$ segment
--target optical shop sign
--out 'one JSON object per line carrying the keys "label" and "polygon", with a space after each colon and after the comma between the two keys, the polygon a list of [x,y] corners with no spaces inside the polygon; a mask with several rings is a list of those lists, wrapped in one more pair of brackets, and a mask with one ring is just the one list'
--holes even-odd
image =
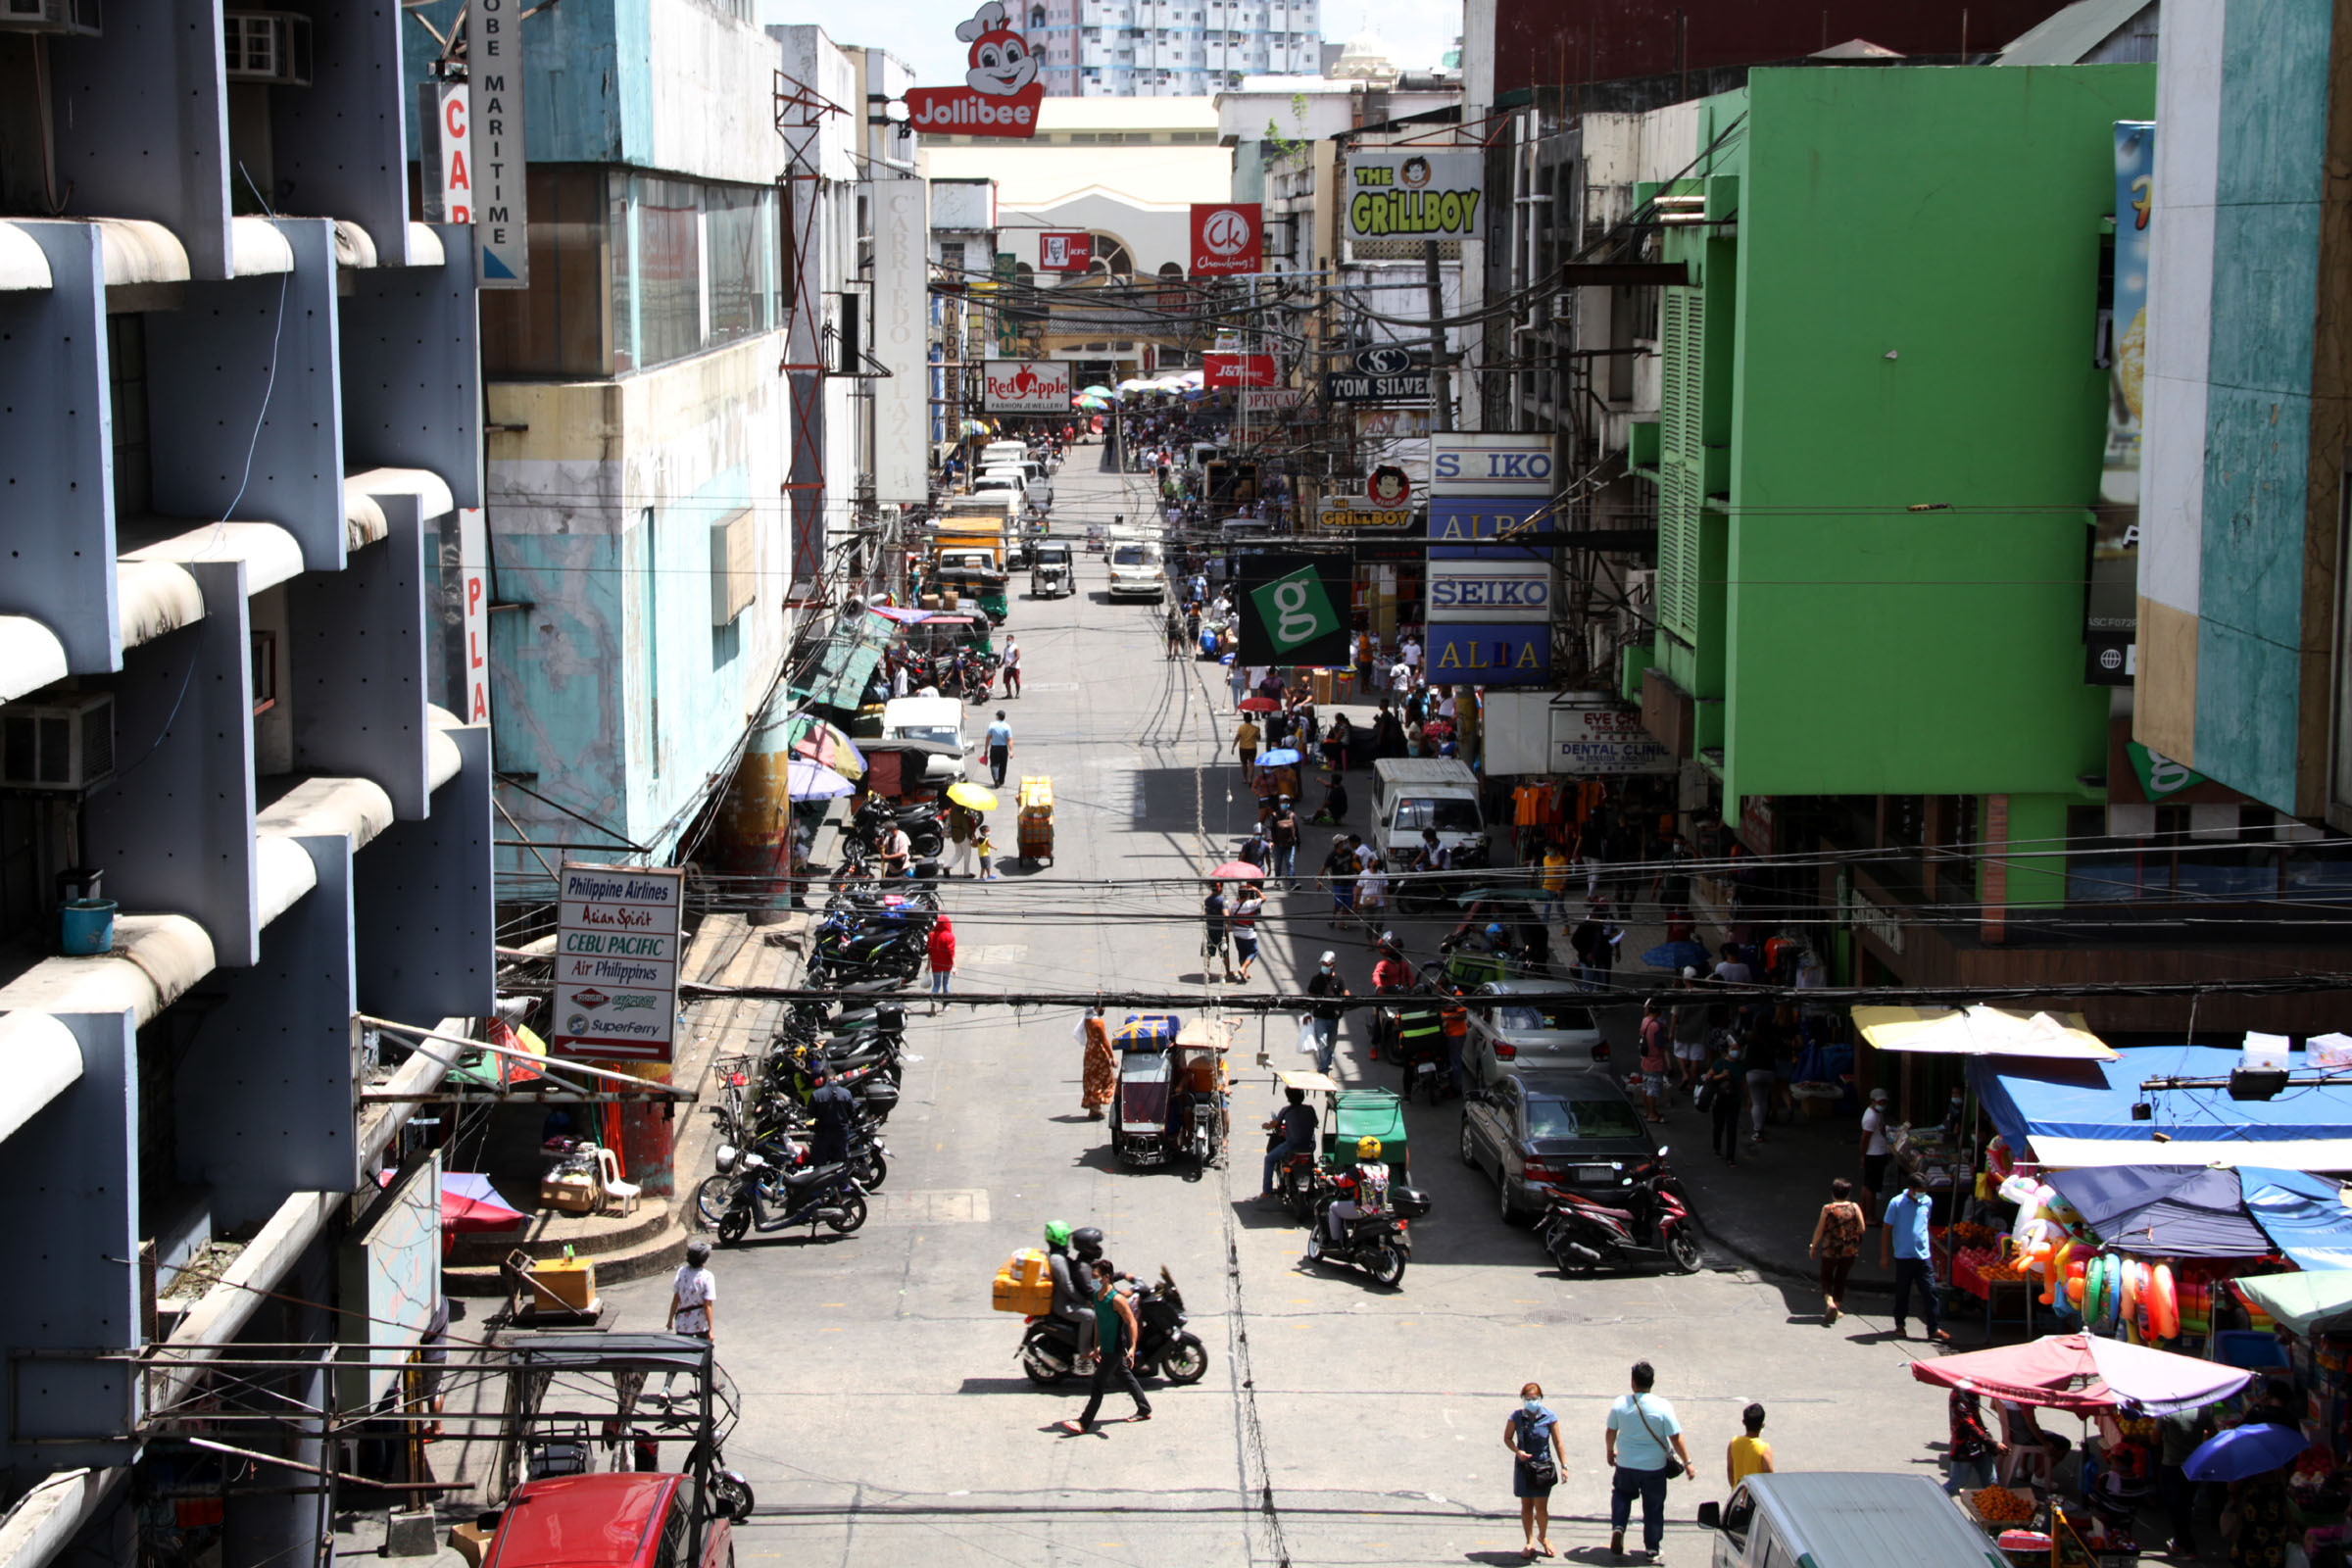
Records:
{"label": "optical shop sign", "polygon": [[670,1062],[676,1015],[683,879],[682,868],[651,869],[566,861],[562,869],[551,1057]]}
{"label": "optical shop sign", "polygon": [[1476,237],[1483,195],[1482,155],[1473,151],[1428,151],[1393,149],[1350,153],[1347,163],[1346,237],[1352,240],[1386,239],[1457,240]]}

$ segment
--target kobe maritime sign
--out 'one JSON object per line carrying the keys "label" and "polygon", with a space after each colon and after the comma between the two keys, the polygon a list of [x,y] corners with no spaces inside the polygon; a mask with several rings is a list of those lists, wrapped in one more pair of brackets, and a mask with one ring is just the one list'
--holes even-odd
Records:
{"label": "kobe maritime sign", "polygon": [[962,86],[910,88],[906,95],[910,122],[917,131],[1024,139],[1034,135],[1045,86],[1037,79],[1037,61],[1024,36],[1014,29],[1004,5],[989,0],[970,19],[958,24],[956,36],[968,45],[966,81]]}

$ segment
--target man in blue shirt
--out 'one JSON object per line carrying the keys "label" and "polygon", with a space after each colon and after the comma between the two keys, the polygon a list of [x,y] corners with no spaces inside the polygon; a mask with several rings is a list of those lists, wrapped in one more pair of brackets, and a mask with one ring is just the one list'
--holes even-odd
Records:
{"label": "man in blue shirt", "polygon": [[1921,1293],[1921,1316],[1931,1340],[1943,1344],[1951,1344],[1951,1335],[1941,1329],[1930,1237],[1931,1199],[1922,1178],[1914,1172],[1908,1179],[1906,1190],[1887,1201],[1882,1235],[1882,1266],[1890,1266],[1893,1272],[1894,1331],[1899,1338],[1905,1336],[1909,1302],[1914,1287]]}
{"label": "man in blue shirt", "polygon": [[995,721],[986,730],[986,750],[992,773],[992,787],[1002,788],[1007,771],[1011,742],[1011,728],[1006,720],[1004,710],[998,710]]}

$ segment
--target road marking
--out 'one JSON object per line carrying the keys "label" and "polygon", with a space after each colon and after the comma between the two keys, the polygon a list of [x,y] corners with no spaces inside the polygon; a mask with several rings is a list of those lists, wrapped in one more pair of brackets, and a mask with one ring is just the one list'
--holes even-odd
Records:
{"label": "road marking", "polygon": [[918,1225],[930,1223],[987,1223],[991,1220],[990,1196],[987,1189],[897,1190],[875,1194],[869,1200],[869,1225]]}
{"label": "road marking", "polygon": [[1026,961],[1030,948],[1025,944],[980,945],[963,950],[960,956],[962,960],[974,965],[1012,964]]}

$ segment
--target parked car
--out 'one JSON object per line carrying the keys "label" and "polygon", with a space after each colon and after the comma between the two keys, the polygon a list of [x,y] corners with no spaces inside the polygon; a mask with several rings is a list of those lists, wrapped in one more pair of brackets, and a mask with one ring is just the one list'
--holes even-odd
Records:
{"label": "parked car", "polygon": [[706,1502],[702,1489],[692,1475],[631,1472],[604,1472],[538,1479],[519,1486],[498,1511],[484,1568],[717,1568],[732,1561],[731,1521]]}
{"label": "parked car", "polygon": [[1933,1568],[1979,1568],[1990,1556],[1984,1540],[1928,1476],[1866,1472],[1811,1472],[1751,1475],[1719,1509],[1711,1502],[1699,1505],[1699,1523],[1714,1531],[1712,1568],[1764,1568],[1777,1564],[1812,1564],[1822,1568],[1869,1568],[1892,1560]]}
{"label": "parked car", "polygon": [[1506,1223],[1524,1223],[1547,1207],[1553,1188],[1566,1188],[1597,1193],[1618,1188],[1624,1167],[1656,1153],[1657,1144],[1625,1088],[1605,1070],[1589,1067],[1582,1071],[1509,1072],[1466,1098],[1460,1135],[1460,1152],[1464,1163],[1491,1173],[1497,1183],[1499,1210]]}
{"label": "parked car", "polygon": [[1608,1049],[1591,1007],[1570,1002],[1517,1000],[1529,994],[1555,994],[1563,988],[1561,980],[1537,979],[1493,981],[1476,986],[1465,999],[1467,1024],[1463,1066],[1471,1087],[1484,1087],[1512,1072],[1556,1069],[1578,1070],[1608,1058]]}
{"label": "parked car", "polygon": [[[956,748],[958,754],[969,754],[975,746],[962,735],[963,703],[957,699],[945,697],[910,697],[894,699],[883,707],[882,739],[929,742]],[[931,755],[925,762],[924,784],[943,787],[967,777],[962,756]]]}

